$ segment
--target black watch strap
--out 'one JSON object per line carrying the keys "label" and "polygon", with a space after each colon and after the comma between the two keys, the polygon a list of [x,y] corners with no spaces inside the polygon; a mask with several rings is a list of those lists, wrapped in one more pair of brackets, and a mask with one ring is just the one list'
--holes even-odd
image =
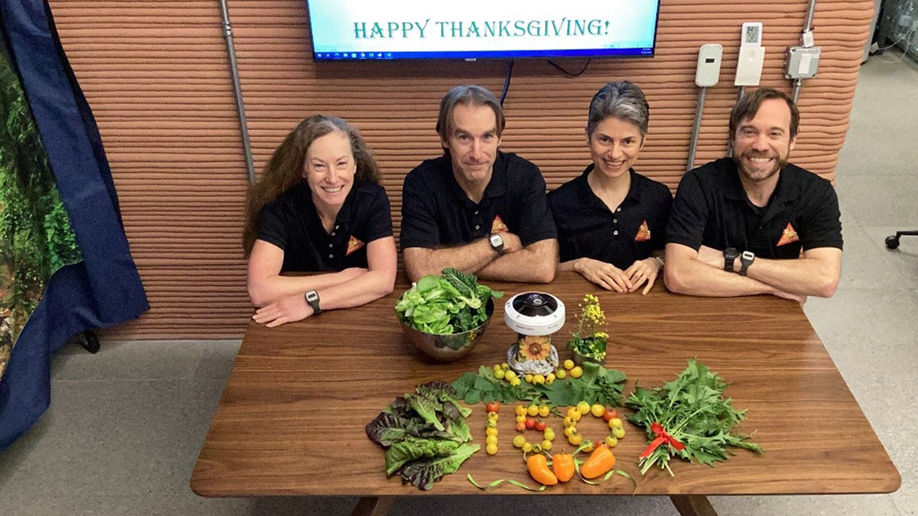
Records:
{"label": "black watch strap", "polygon": [[724,270],[729,272],[733,272],[733,269],[735,260],[739,254],[736,248],[728,247],[723,251],[724,257]]}
{"label": "black watch strap", "polygon": [[316,290],[312,290],[305,293],[305,298],[308,304],[312,307],[314,311],[314,315],[317,315],[321,313],[321,309],[319,305],[320,298]]}

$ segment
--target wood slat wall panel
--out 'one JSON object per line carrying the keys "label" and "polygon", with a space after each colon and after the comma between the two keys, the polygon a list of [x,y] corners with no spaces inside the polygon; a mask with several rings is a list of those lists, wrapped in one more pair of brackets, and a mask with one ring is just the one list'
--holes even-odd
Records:
{"label": "wood slat wall panel", "polygon": [[[126,233],[151,303],[151,312],[109,334],[121,338],[195,338],[240,337],[251,312],[245,293],[245,265],[239,246],[247,181],[218,4],[214,1],[50,0],[65,48],[100,126],[120,197]],[[540,166],[550,189],[579,174],[588,159],[583,133],[588,102],[595,90],[608,80],[630,79],[643,87],[653,108],[648,139],[637,166],[640,171],[675,188],[684,170],[697,93],[693,80],[698,46],[713,41],[725,46],[720,85],[708,90],[696,165],[724,155],[729,112],[737,96],[731,77],[736,65],[740,25],[745,21],[763,21],[766,56],[762,84],[792,91],[783,74],[784,48],[796,44],[806,15],[807,0],[773,0],[725,5],[716,0],[662,1],[656,56],[652,59],[597,59],[578,77],[566,77],[542,60],[518,60],[505,106],[508,122],[502,148],[522,154]],[[417,163],[441,152],[433,129],[439,98],[454,84],[478,83],[499,93],[503,83],[506,61],[438,61],[313,63],[304,0],[229,0],[256,167],[260,170],[278,143],[301,118],[316,113],[338,114],[356,124],[370,143],[384,173],[383,184],[391,197],[395,226],[400,224],[401,179]],[[818,0],[814,35],[823,52],[818,77],[806,82],[800,97],[801,129],[792,161],[831,179],[844,141],[863,48],[873,8],[873,1]],[[566,69],[579,70],[584,60],[561,60]]]}

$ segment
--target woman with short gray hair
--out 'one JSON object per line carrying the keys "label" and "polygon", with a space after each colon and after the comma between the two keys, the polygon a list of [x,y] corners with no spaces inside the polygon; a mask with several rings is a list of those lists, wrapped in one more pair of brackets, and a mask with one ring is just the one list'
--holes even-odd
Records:
{"label": "woman with short gray hair", "polygon": [[635,172],[633,166],[645,142],[649,123],[649,105],[641,89],[628,81],[606,83],[594,96],[590,104],[586,133],[592,161],[580,176],[551,192],[548,197],[558,231],[560,250],[559,270],[574,270],[601,287],[619,292],[635,292],[643,286],[642,294],[646,294],[653,285],[663,265],[661,256],[665,244],[664,233],[672,203],[672,195],[666,186]]}

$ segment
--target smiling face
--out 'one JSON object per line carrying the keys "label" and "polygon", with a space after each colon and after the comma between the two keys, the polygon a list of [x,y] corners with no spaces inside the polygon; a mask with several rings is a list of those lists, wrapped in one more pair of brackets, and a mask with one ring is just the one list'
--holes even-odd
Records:
{"label": "smiling face", "polygon": [[498,134],[496,115],[490,106],[458,105],[452,110],[452,121],[449,125],[450,131],[446,138],[441,142],[444,147],[449,149],[454,174],[459,184],[467,186],[487,184],[490,180],[500,141]]}
{"label": "smiling face", "polygon": [[763,101],[753,118],[744,118],[738,125],[733,140],[734,154],[733,158],[744,178],[755,183],[765,182],[776,175],[787,163],[790,151],[794,148],[796,138],[790,137],[791,112],[786,102],[781,99],[769,99]]}
{"label": "smiling face", "polygon": [[613,117],[609,117],[596,125],[588,141],[592,159],[594,164],[594,170],[600,173],[607,179],[616,179],[626,174],[635,162],[639,153],[643,146],[644,140],[639,128],[632,123]]}
{"label": "smiling face", "polygon": [[356,163],[354,159],[349,139],[345,133],[339,131],[335,131],[314,140],[307,151],[303,174],[312,192],[313,201],[320,207],[340,207],[344,202],[353,185],[356,169]]}

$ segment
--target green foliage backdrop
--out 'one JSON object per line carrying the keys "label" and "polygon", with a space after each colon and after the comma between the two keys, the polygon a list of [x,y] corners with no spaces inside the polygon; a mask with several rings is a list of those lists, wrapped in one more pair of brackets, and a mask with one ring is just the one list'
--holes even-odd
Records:
{"label": "green foliage backdrop", "polygon": [[16,341],[25,324],[41,300],[47,281],[60,267],[79,262],[82,258],[69,219],[62,202],[42,144],[21,85],[4,52],[0,51],[0,379],[3,374]]}

